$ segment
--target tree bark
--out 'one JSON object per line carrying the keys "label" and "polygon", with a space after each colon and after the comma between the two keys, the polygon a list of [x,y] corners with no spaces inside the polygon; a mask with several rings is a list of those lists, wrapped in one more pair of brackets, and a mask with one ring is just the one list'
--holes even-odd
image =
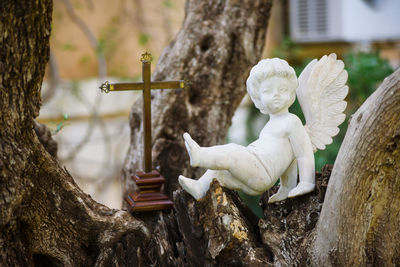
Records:
{"label": "tree bark", "polygon": [[38,125],[35,132],[34,118],[38,115],[40,104],[40,90],[45,69],[49,56],[49,43],[52,7],[52,1],[19,1],[5,0],[0,2],[1,21],[0,28],[0,107],[0,156],[0,266],[7,266],[59,265],[68,266],[77,266],[104,265],[112,259],[117,259],[124,255],[128,259],[137,258],[120,252],[118,248],[128,238],[132,248],[137,248],[149,235],[149,231],[143,224],[124,211],[111,210],[97,203],[79,189],[67,171],[60,166],[55,157],[50,155],[39,140],[38,135],[43,144],[53,144],[46,147],[54,153],[54,144],[46,138],[46,131]]}
{"label": "tree bark", "polygon": [[[316,190],[312,193],[292,199],[288,199],[279,203],[272,204],[268,204],[268,198],[276,192],[278,188],[272,188],[268,193],[264,195],[262,200],[264,212],[264,216],[258,223],[263,244],[271,250],[272,260],[274,266],[310,266],[311,263],[308,251],[313,239],[314,235],[315,226],[318,220],[324,200],[325,194],[332,169],[332,165],[325,165],[320,172],[316,172]],[[319,265],[324,267],[324,264]]]}
{"label": "tree bark", "polygon": [[312,251],[315,266],[381,266],[397,266],[400,262],[400,179],[400,128],[400,68],[394,73],[385,79],[381,86],[371,95],[352,117],[350,124],[336,160],[330,181],[316,232],[315,242]]}

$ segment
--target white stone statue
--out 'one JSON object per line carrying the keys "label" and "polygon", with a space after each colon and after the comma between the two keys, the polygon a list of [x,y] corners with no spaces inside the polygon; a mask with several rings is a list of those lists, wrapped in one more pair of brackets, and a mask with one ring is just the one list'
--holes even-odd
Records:
{"label": "white stone statue", "polygon": [[[315,59],[308,64],[298,79],[293,68],[289,66],[287,62],[278,58],[264,59],[252,68],[247,81],[247,90],[256,107],[264,114],[269,114],[270,119],[261,132],[258,139],[246,147],[234,143],[209,147],[200,147],[187,132],[183,135],[190,158],[190,162],[193,167],[203,167],[209,169],[197,180],[190,179],[179,175],[179,182],[182,187],[197,200],[205,195],[213,178],[217,179],[221,185],[234,190],[240,190],[250,195],[259,195],[272,187],[280,177],[280,187],[277,193],[269,198],[270,203],[305,194],[315,190],[315,173],[314,152],[318,149],[325,149],[325,145],[332,143],[332,137],[338,134],[339,130],[338,126],[345,120],[344,110],[346,106],[344,99],[348,92],[348,88],[345,84],[348,77],[341,60],[337,60],[335,54],[322,57],[319,61]],[[288,112],[288,108],[295,102],[296,93],[306,120],[305,127],[297,116]],[[299,182],[297,185],[297,173],[299,169]]]}

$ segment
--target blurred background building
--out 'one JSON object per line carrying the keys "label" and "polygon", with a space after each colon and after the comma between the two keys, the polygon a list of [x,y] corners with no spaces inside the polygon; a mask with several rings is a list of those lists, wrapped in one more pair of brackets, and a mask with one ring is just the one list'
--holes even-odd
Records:
{"label": "blurred background building", "polygon": [[[114,1],[98,0],[55,0],[54,5],[51,44],[51,56],[42,93],[43,105],[38,120],[51,128],[59,146],[59,157],[61,164],[65,165],[80,186],[96,200],[111,207],[119,208],[121,204],[120,173],[129,142],[129,109],[140,94],[130,92],[121,92],[105,95],[100,93],[98,86],[104,81],[138,81],[141,77],[140,55],[145,51],[152,52],[155,64],[164,47],[175,37],[184,19],[184,0],[118,0]],[[345,62],[349,77],[350,94],[348,98],[349,104],[347,111],[349,116],[373,92],[382,80],[400,65],[400,6],[400,0],[274,0],[263,57],[280,57],[288,61],[299,74],[310,59],[334,52]],[[259,114],[247,97],[236,113],[227,141],[246,144],[255,139],[268,118]],[[341,133],[327,149],[316,154],[317,169],[326,163],[333,163],[346,127],[344,123]],[[299,107],[296,103],[291,111],[301,114]]]}

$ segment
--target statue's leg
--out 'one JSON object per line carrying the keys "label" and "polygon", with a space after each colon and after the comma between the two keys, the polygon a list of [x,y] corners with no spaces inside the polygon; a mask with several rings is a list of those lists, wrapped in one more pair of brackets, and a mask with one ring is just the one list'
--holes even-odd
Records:
{"label": "statue's leg", "polygon": [[223,186],[233,190],[240,190],[249,195],[259,195],[263,193],[252,189],[246,184],[241,181],[232,175],[229,171],[224,170],[220,170],[218,171],[214,171],[217,173],[217,177],[216,177],[219,183]]}
{"label": "statue's leg", "polygon": [[215,177],[221,185],[230,189],[237,190],[241,190],[250,195],[260,195],[262,192],[255,191],[250,188],[239,180],[232,176],[231,172],[224,170],[208,170],[197,180],[187,178],[181,175],[179,177],[179,182],[182,187],[191,195],[197,200],[201,199],[205,195],[209,188],[211,182]]}
{"label": "statue's leg", "polygon": [[197,200],[201,199],[205,195],[209,188],[211,183],[212,179],[216,178],[217,180],[220,175],[220,171],[208,170],[197,180],[196,180],[185,177],[182,175],[179,176],[179,182],[182,187]]}
{"label": "statue's leg", "polygon": [[313,180],[308,180],[310,181],[300,179],[299,184],[293,189],[289,192],[288,197],[291,198],[309,193],[315,190],[315,181]]}
{"label": "statue's leg", "polygon": [[280,187],[277,193],[270,197],[268,201],[270,203],[281,201],[287,198],[289,193],[292,189],[296,187],[297,181],[297,161],[295,158],[283,175],[281,176],[280,181]]}
{"label": "statue's leg", "polygon": [[192,166],[198,166],[214,170],[227,170],[232,174],[233,178],[242,183],[248,190],[252,190],[261,193],[268,189],[273,181],[258,158],[245,147],[237,144],[230,144],[207,147],[201,147],[191,138],[189,134],[185,133],[184,135],[185,143],[191,159]]}
{"label": "statue's leg", "polygon": [[199,166],[200,155],[201,151],[201,147],[193,140],[189,134],[185,132],[183,136],[185,141],[185,145],[188,152],[190,158],[190,162],[191,166],[195,167]]}

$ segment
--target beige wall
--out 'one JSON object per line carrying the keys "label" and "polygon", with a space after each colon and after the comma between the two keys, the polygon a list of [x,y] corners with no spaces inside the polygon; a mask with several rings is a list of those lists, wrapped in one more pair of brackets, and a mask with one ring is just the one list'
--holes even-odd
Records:
{"label": "beige wall", "polygon": [[[154,54],[155,61],[162,50],[175,35],[179,29],[184,15],[184,0],[172,0],[168,1],[162,0],[141,1],[135,0],[117,0],[113,1],[105,0],[70,0],[77,16],[83,21],[103,44],[109,75],[120,77],[134,77],[140,75],[140,55],[147,50]],[[93,77],[98,74],[97,66],[96,49],[92,47],[90,43],[80,27],[71,19],[63,0],[55,0],[54,4],[51,46],[59,67],[59,72],[62,79],[79,79]],[[148,43],[140,44],[140,32],[145,32],[149,37]],[[141,3],[142,8],[136,3]]]}

